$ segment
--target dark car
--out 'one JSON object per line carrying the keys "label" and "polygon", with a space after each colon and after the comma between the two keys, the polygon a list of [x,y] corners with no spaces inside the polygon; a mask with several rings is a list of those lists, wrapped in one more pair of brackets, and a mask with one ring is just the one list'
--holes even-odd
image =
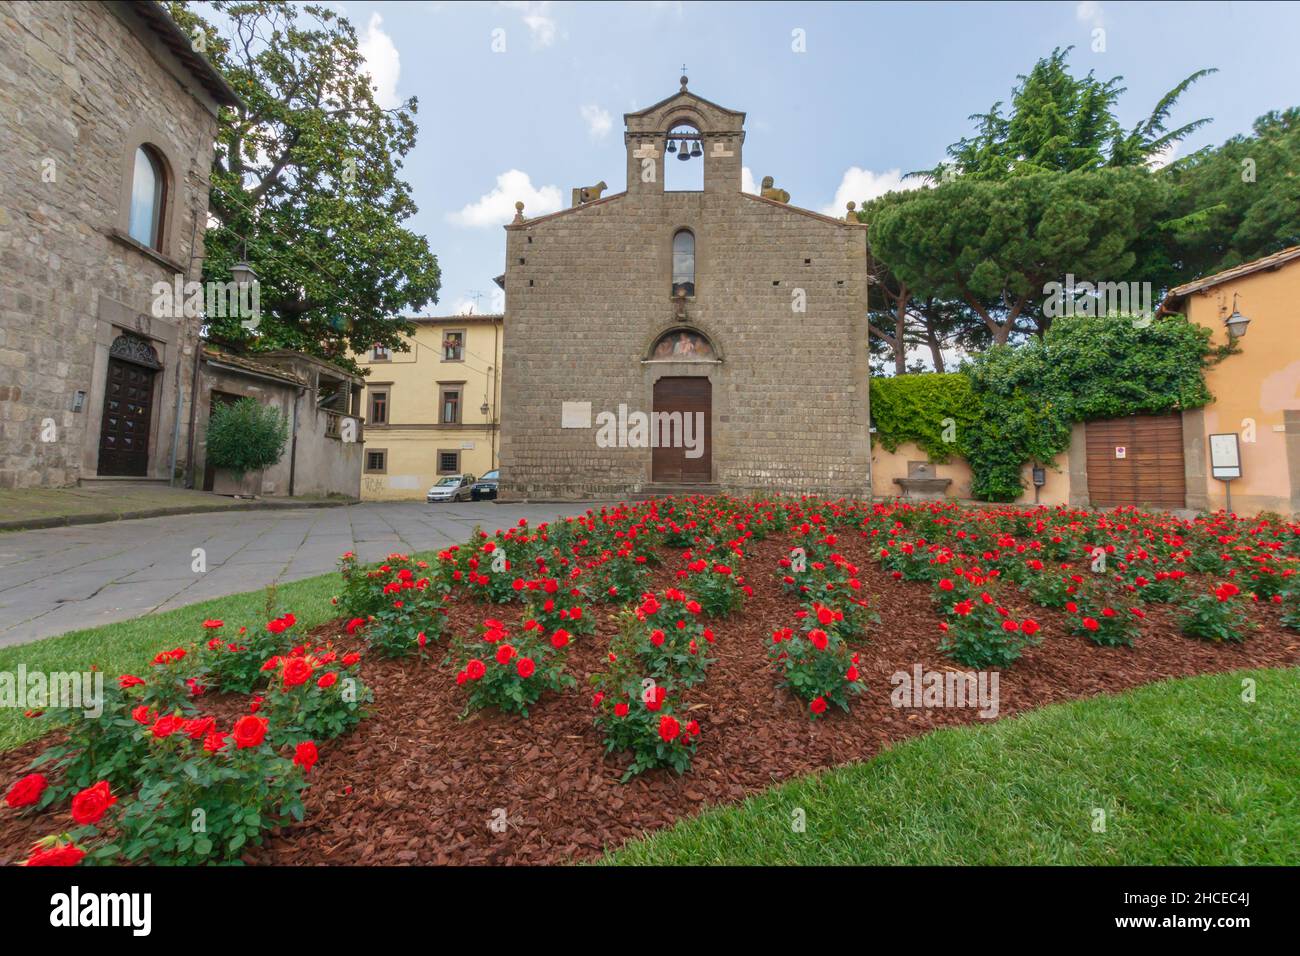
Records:
{"label": "dark car", "polygon": [[473,500],[496,499],[498,492],[499,470],[494,469],[484,474],[471,488],[471,496]]}

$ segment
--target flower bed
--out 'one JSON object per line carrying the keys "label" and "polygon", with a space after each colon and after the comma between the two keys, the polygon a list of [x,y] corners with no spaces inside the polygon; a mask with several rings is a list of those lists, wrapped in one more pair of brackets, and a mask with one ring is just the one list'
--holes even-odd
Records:
{"label": "flower bed", "polygon": [[[67,863],[72,842],[92,853],[129,831],[126,806],[168,806],[171,791],[145,788],[184,776],[184,762],[216,757],[233,767],[241,749],[268,762],[259,779],[287,782],[256,810],[257,831],[237,846],[229,828],[207,853],[261,863],[558,862],[592,855],[711,803],[737,800],[790,776],[869,757],[887,744],[938,727],[980,720],[974,708],[897,708],[891,701],[891,676],[915,668],[944,674],[977,666],[1000,671],[1000,717],[1047,703],[1200,672],[1300,663],[1295,584],[1300,526],[1220,518],[1189,522],[1127,510],[1102,514],[1061,509],[965,509],[952,505],[860,504],[796,500],[752,501],[718,497],[623,505],[534,529],[524,525],[447,550],[424,566],[399,556],[370,569],[350,562],[338,622],[270,649],[244,635],[200,640],[182,656],[164,655],[140,685],[124,687],[93,753],[63,764],[57,744],[41,770],[28,765],[53,743],[49,738],[0,757],[5,786],[37,771],[51,781],[27,810],[0,808],[0,859],[21,863],[37,838],[68,833],[52,851]],[[202,755],[183,722],[211,716],[226,734],[243,715],[268,721],[259,743]],[[375,700],[316,710],[321,677],[357,667]],[[103,780],[118,803],[105,808],[103,834],[75,834],[70,799]],[[132,860],[189,860],[198,849],[171,825]],[[258,678],[251,700],[220,691],[250,675],[235,653],[281,658]],[[402,653],[342,663],[372,643],[380,620],[386,620],[382,645]],[[711,617],[691,589],[693,578],[717,600]],[[221,784],[206,779],[177,805],[188,806]],[[474,696],[489,669],[500,668],[499,688]],[[1101,641],[1086,623],[1117,620]],[[157,711],[148,727],[130,714],[141,706]],[[1174,581],[1166,595],[1141,593],[1157,581]],[[183,723],[154,728],[177,708]],[[297,823],[295,791],[306,815]],[[485,675],[470,680],[474,659]]]}

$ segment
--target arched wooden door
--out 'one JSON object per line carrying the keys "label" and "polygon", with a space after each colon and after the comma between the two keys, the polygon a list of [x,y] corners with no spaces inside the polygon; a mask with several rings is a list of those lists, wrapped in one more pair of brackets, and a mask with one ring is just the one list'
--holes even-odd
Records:
{"label": "arched wooden door", "polygon": [[712,476],[711,457],[712,447],[711,424],[711,384],[708,378],[701,376],[662,377],[654,383],[652,433],[652,478],[654,482],[709,483]]}
{"label": "arched wooden door", "polygon": [[148,472],[149,448],[155,379],[160,366],[153,348],[142,340],[120,335],[110,348],[99,443],[98,474],[105,476],[146,476]]}

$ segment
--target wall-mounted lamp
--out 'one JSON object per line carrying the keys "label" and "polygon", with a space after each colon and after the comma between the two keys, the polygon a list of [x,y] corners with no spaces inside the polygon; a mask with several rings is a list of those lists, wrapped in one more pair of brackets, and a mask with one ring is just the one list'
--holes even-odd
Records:
{"label": "wall-mounted lamp", "polygon": [[79,413],[83,411],[86,395],[85,390],[78,390],[74,392],[71,407],[71,411],[75,413]]}
{"label": "wall-mounted lamp", "polygon": [[1251,320],[1240,313],[1237,308],[1237,299],[1238,295],[1234,293],[1233,311],[1224,321],[1230,339],[1235,339],[1243,337]]}

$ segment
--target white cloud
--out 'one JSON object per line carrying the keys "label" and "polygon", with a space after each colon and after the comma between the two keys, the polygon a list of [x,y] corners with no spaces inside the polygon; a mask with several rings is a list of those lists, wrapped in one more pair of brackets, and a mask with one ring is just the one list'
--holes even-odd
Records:
{"label": "white cloud", "polygon": [[594,139],[602,139],[609,134],[612,129],[612,117],[610,113],[596,105],[591,104],[580,107],[580,114],[588,126],[589,135]]}
{"label": "white cloud", "polygon": [[477,314],[477,309],[476,304],[472,299],[466,298],[461,298],[452,306],[450,314],[455,315],[464,315]]}
{"label": "white cloud", "polygon": [[1104,26],[1104,12],[1100,0],[1083,0],[1076,5],[1075,11],[1076,19],[1095,28]]}
{"label": "white cloud", "polygon": [[761,193],[755,182],[752,171],[749,167],[745,166],[742,169],[742,192],[757,195]]}
{"label": "white cloud", "polygon": [[378,13],[372,13],[365,30],[359,40],[358,49],[364,60],[375,90],[375,101],[383,108],[390,109],[400,105],[397,89],[400,72],[400,58],[393,40],[382,28],[382,16]]}
{"label": "white cloud", "polygon": [[460,211],[447,214],[446,219],[453,224],[469,227],[486,227],[506,224],[512,220],[515,214],[515,202],[522,201],[525,205],[524,215],[532,218],[558,211],[562,205],[561,190],[555,185],[534,187],[528,174],[516,169],[511,169],[497,176],[495,188],[475,202],[464,206]]}
{"label": "white cloud", "polygon": [[1176,141],[1172,141],[1147,159],[1147,167],[1153,170],[1157,170],[1169,165],[1175,158],[1180,144]]}
{"label": "white cloud", "polygon": [[500,6],[519,12],[524,23],[528,28],[534,47],[546,47],[552,45],[557,37],[558,29],[556,21],[550,14],[552,4],[549,0],[506,0]]}
{"label": "white cloud", "polygon": [[846,204],[850,201],[856,202],[860,208],[863,203],[892,191],[904,191],[923,187],[924,181],[920,176],[904,179],[900,169],[896,168],[879,173],[853,166],[846,170],[838,187],[833,201],[819,210],[824,215],[840,218],[846,214]]}

